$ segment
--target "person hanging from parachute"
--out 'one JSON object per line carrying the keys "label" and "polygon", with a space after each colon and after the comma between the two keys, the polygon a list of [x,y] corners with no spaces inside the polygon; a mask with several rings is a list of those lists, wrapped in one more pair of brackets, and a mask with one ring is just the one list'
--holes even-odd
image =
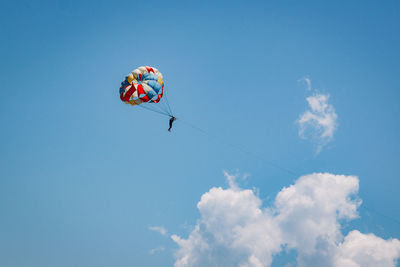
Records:
{"label": "person hanging from parachute", "polygon": [[172,115],[169,121],[169,127],[168,131],[170,132],[173,124],[173,122],[177,119],[173,116]]}
{"label": "person hanging from parachute", "polygon": [[[173,115],[164,91],[163,75],[155,68],[147,66],[142,66],[132,71],[121,84],[119,92],[121,101],[132,106],[138,106],[170,117],[168,131],[171,131],[172,125],[176,119]],[[160,100],[164,98],[164,102]]]}

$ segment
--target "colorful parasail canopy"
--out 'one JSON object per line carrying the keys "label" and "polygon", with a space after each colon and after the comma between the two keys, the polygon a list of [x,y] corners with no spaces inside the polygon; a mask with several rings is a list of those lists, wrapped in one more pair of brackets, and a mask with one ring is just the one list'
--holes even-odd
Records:
{"label": "colorful parasail canopy", "polygon": [[144,67],[140,67],[134,70],[129,74],[121,84],[120,91],[120,97],[122,101],[128,104],[135,105],[139,105],[147,102],[154,103],[158,103],[161,99],[163,95],[163,86],[164,88],[163,78],[162,74],[155,68],[146,66]]}
{"label": "colorful parasail canopy", "polygon": [[164,88],[163,75],[155,68],[147,66],[142,66],[132,71],[125,79],[121,84],[119,92],[120,92],[120,99],[124,102],[133,106],[137,105],[144,108],[169,116],[173,116],[167,100],[163,103],[158,104],[163,97],[164,93]]}

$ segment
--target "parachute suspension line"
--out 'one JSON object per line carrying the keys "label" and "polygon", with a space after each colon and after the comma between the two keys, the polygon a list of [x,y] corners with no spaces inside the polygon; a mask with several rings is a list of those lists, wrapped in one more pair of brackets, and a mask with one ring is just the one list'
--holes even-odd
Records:
{"label": "parachute suspension line", "polygon": [[297,177],[302,175],[287,168],[281,166],[269,160],[267,160],[261,155],[250,151],[244,147],[237,144],[232,143],[228,142],[224,139],[219,136],[211,134],[199,127],[195,125],[183,120],[179,118],[180,121],[194,129],[216,140],[217,141],[226,145],[234,148],[240,151],[244,154],[246,154],[252,157],[254,157],[267,164],[275,168]]}
{"label": "parachute suspension line", "polygon": [[[168,106],[167,106],[165,101],[161,100],[158,104],[156,104],[158,107],[159,108],[169,116],[171,117],[172,115],[169,109],[168,110]],[[163,99],[165,97],[164,95]]]}
{"label": "parachute suspension line", "polygon": [[141,105],[137,105],[141,108],[144,109],[157,113],[164,115],[168,115],[166,113],[153,108],[146,107]]}
{"label": "parachute suspension line", "polygon": [[173,117],[172,112],[172,110],[169,104],[165,94],[164,93],[163,99],[165,99],[165,101],[161,101],[158,103],[145,103],[138,105],[136,105],[144,109],[158,113],[169,117]]}
{"label": "parachute suspension line", "polygon": [[164,96],[164,97],[166,105],[169,111],[169,114],[172,118],[173,114],[172,116],[173,113],[171,108],[169,104],[168,98],[167,97],[165,93]]}
{"label": "parachute suspension line", "polygon": [[152,103],[150,102],[139,105],[140,107],[165,115],[169,117],[173,117],[171,108],[170,107],[167,99],[165,93],[164,94],[161,101],[157,103]]}
{"label": "parachute suspension line", "polygon": [[161,103],[150,103],[146,106],[153,108],[154,109],[160,110],[159,111],[167,114],[170,115],[168,111],[164,105],[162,104],[164,103],[159,102]]}
{"label": "parachute suspension line", "polygon": [[173,115],[172,110],[170,106],[167,98],[165,92],[160,102],[156,103],[148,103],[145,105],[139,105],[143,107],[145,106],[150,110],[156,110],[160,113],[169,117],[173,117]]}
{"label": "parachute suspension line", "polygon": [[170,117],[171,116],[167,113],[166,112],[151,108],[140,105],[136,105],[144,109],[154,112]]}

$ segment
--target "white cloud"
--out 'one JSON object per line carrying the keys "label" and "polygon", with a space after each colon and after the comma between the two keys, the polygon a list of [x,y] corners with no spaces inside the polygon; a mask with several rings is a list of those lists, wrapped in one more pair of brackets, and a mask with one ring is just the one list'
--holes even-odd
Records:
{"label": "white cloud", "polygon": [[356,230],[354,230],[347,235],[343,243],[339,245],[337,254],[335,260],[335,266],[352,267],[359,267],[363,266],[370,267],[376,266],[395,267],[396,265],[396,259],[398,259],[400,255],[400,241],[397,239],[384,240],[372,234],[363,234]]}
{"label": "white cloud", "polygon": [[155,248],[154,248],[150,250],[149,249],[149,254],[153,255],[154,254],[158,252],[165,251],[165,247],[161,247],[163,246]]}
{"label": "white cloud", "polygon": [[334,133],[338,125],[337,120],[338,117],[333,106],[328,103],[329,98],[329,94],[325,94],[315,93],[315,94],[306,98],[310,109],[305,111],[300,117],[297,121],[299,128],[299,136],[305,139],[308,139],[316,143],[317,146],[316,151],[317,154],[322,150],[323,146],[329,142],[333,139]]}
{"label": "white cloud", "polygon": [[343,238],[340,229],[339,219],[353,219],[357,217],[357,211],[360,201],[352,197],[358,192],[358,178],[354,176],[335,175],[327,173],[314,173],[314,174],[303,176],[298,179],[295,184],[281,190],[278,194],[275,200],[275,207],[278,215],[275,218],[280,226],[285,244],[289,247],[298,251],[298,266],[331,266],[332,258],[335,253],[337,243]]}
{"label": "white cloud", "polygon": [[307,91],[311,91],[312,89],[311,83],[311,79],[307,76],[305,76],[303,77],[297,81],[306,83],[306,84],[307,88],[306,86]]}
{"label": "white cloud", "polygon": [[372,234],[366,235],[354,230],[344,238],[340,230],[340,221],[353,219],[357,217],[357,208],[362,202],[355,197],[358,190],[358,178],[354,176],[337,175],[326,173],[316,173],[300,177],[294,184],[281,190],[276,197],[273,205],[269,208],[262,208],[262,202],[254,191],[240,188],[235,182],[235,177],[225,173],[230,188],[213,187],[202,196],[197,206],[200,212],[200,218],[186,240],[174,234],[170,237],[180,246],[175,255],[176,259],[175,267],[214,266],[232,266],[247,267],[270,266],[275,255],[281,252],[292,250],[297,252],[297,266],[394,266],[395,262],[400,255],[400,243],[397,239],[385,240]]}
{"label": "white cloud", "polygon": [[160,234],[165,236],[167,233],[166,229],[164,227],[160,226],[151,226],[150,225],[149,230],[155,231],[160,233]]}
{"label": "white cloud", "polygon": [[255,195],[253,191],[240,189],[234,182],[234,176],[224,173],[230,185],[229,189],[217,188],[213,188],[202,196],[200,201],[197,206],[200,212],[201,216],[196,226],[187,239],[183,239],[175,235],[171,237],[180,247],[176,254],[177,260],[174,266],[264,266],[272,263],[272,254],[280,250],[280,236],[279,229],[271,219],[269,212],[261,209],[261,200]]}

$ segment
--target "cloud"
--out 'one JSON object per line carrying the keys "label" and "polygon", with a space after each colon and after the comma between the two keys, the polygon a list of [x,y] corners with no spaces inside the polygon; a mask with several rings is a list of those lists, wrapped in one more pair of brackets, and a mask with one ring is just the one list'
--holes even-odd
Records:
{"label": "cloud", "polygon": [[354,230],[347,235],[343,243],[340,244],[338,248],[338,252],[335,259],[335,265],[338,266],[350,267],[367,266],[396,266],[395,259],[399,258],[400,246],[400,241],[397,239],[384,240],[372,234],[363,234],[356,230]]}
{"label": "cloud", "polygon": [[305,76],[303,77],[297,81],[302,82],[304,82],[305,83],[307,87],[306,86],[307,91],[311,91],[312,89],[311,83],[311,79],[307,76]]}
{"label": "cloud", "polygon": [[351,232],[344,238],[341,232],[340,222],[357,218],[357,209],[361,203],[357,196],[359,179],[355,176],[336,175],[328,173],[316,173],[300,177],[293,185],[283,189],[278,193],[272,207],[262,208],[262,202],[253,190],[240,188],[235,182],[235,177],[225,172],[229,185],[227,189],[216,187],[212,188],[202,196],[197,206],[200,212],[200,217],[193,230],[186,239],[176,235],[171,236],[178,246],[175,256],[175,267],[218,266],[232,266],[247,267],[270,266],[275,256],[280,253],[295,251],[297,255],[297,266],[394,266],[400,255],[400,242],[396,239],[385,240],[372,234],[363,234],[355,230]]}
{"label": "cloud", "polygon": [[334,133],[338,125],[337,120],[338,117],[333,106],[328,103],[329,98],[329,94],[325,94],[315,93],[315,94],[306,98],[309,105],[309,109],[304,112],[297,121],[299,128],[299,136],[304,139],[308,139],[312,141],[317,145],[316,150],[317,155],[322,150],[323,146],[329,142],[333,139]]}
{"label": "cloud", "polygon": [[158,252],[165,251],[165,247],[161,247],[163,246],[155,248],[154,248],[150,250],[149,249],[149,254],[153,255],[154,254]]}
{"label": "cloud", "polygon": [[150,226],[149,229],[150,230],[158,232],[164,236],[168,233],[167,232],[165,228],[161,226]]}
{"label": "cloud", "polygon": [[357,217],[357,207],[362,203],[358,199],[354,197],[358,190],[358,178],[354,176],[337,175],[326,173],[314,173],[314,174],[303,176],[298,179],[295,184],[281,190],[278,194],[275,200],[275,206],[277,214],[275,218],[280,226],[283,236],[284,243],[291,249],[296,249],[298,256],[298,266],[332,266],[332,258],[335,253],[337,244],[342,238],[340,228],[339,219],[349,220]]}
{"label": "cloud", "polygon": [[[174,266],[263,266],[272,262],[272,254],[280,250],[280,235],[277,227],[271,219],[268,212],[261,210],[261,200],[250,190],[242,190],[236,186],[228,189],[219,188],[213,188],[202,196],[200,201],[197,206],[200,212],[201,217],[195,228],[186,240],[174,235],[171,238],[181,247],[176,254],[177,260]],[[231,178],[227,176],[228,181]],[[271,242],[264,242],[268,240]]]}

